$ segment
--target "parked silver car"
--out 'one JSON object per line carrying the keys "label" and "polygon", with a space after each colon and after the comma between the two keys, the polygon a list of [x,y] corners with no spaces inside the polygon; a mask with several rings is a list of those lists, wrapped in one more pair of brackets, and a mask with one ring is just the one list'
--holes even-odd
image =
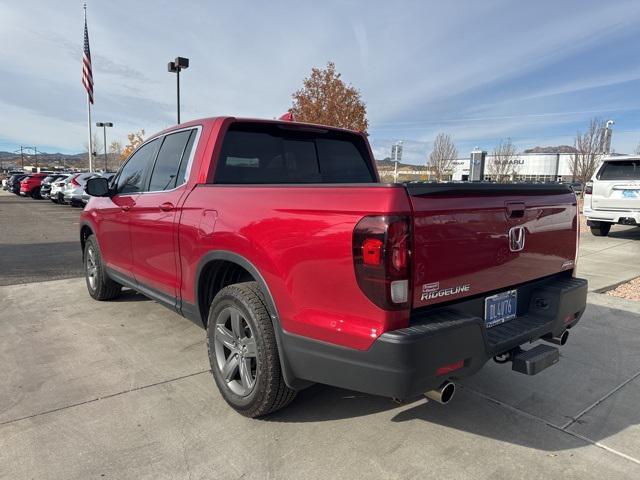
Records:
{"label": "parked silver car", "polygon": [[65,174],[55,173],[57,174],[52,174],[48,176],[42,181],[40,189],[40,196],[44,199],[50,199],[52,186],[55,182],[68,176]]}
{"label": "parked silver car", "polygon": [[84,187],[88,179],[99,176],[99,174],[92,172],[88,172],[79,174],[72,178],[65,186],[63,193],[63,203],[73,206],[83,206],[82,196],[84,192]]}
{"label": "parked silver car", "polygon": [[78,174],[68,174],[55,180],[51,185],[51,189],[49,195],[50,200],[55,203],[64,203],[64,197],[63,190],[69,181]]}

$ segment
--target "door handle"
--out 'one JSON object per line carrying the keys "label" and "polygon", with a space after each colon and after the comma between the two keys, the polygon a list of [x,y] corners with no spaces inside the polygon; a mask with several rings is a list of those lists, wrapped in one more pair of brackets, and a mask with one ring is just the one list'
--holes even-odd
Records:
{"label": "door handle", "polygon": [[174,205],[170,202],[166,202],[159,205],[160,210],[165,211],[165,212],[170,211],[174,209]]}
{"label": "door handle", "polygon": [[122,211],[127,212],[131,209],[131,206],[129,205],[122,205],[121,208]]}

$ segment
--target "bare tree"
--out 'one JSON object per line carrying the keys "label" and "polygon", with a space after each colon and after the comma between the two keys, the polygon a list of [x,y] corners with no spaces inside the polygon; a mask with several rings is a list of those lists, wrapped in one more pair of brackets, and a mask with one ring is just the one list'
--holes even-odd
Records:
{"label": "bare tree", "polygon": [[[98,134],[94,132],[92,135],[92,145],[94,156],[103,151],[102,143]],[[87,156],[86,158],[87,166],[89,162],[89,144],[86,140],[83,144],[84,150]]]}
{"label": "bare tree", "polygon": [[494,149],[492,153],[492,157],[487,165],[487,172],[492,178],[492,180],[502,183],[513,181],[519,171],[522,160],[517,157],[517,149],[509,137],[500,141]]}
{"label": "bare tree", "polygon": [[117,169],[120,164],[120,160],[122,153],[123,148],[121,142],[117,141],[112,141],[109,145],[109,150],[108,159],[109,167],[108,165],[109,170],[113,170]]}
{"label": "bare tree", "polygon": [[109,146],[109,153],[118,155],[118,158],[122,153],[122,146],[121,142],[117,141],[112,141]]}
{"label": "bare tree", "polygon": [[574,181],[578,181],[584,184],[590,180],[598,166],[605,151],[606,142],[605,131],[605,122],[598,118],[591,118],[588,129],[583,134],[578,130],[575,140],[575,147],[576,151],[570,159],[569,165]]}
{"label": "bare tree", "polygon": [[453,172],[454,161],[457,158],[458,152],[454,144],[450,135],[443,133],[439,133],[434,142],[433,149],[429,156],[427,164],[437,181],[441,181],[446,177],[450,177]]}

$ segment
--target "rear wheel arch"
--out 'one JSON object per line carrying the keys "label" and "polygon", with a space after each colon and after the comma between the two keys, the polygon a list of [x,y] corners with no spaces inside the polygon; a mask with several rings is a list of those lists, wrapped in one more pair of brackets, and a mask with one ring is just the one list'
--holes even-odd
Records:
{"label": "rear wheel arch", "polygon": [[259,270],[246,258],[236,253],[224,250],[216,250],[206,254],[201,258],[196,272],[195,293],[196,311],[202,322],[202,324],[206,329],[211,302],[219,291],[227,286],[248,281],[255,281],[259,288],[271,319],[275,335],[282,373],[286,384],[297,391],[311,384],[307,381],[296,379],[288,362],[282,337],[283,331],[280,324],[280,320],[275,302],[267,284]]}
{"label": "rear wheel arch", "polygon": [[219,250],[206,253],[200,260],[196,273],[195,297],[197,310],[202,320],[203,326],[206,326],[210,303],[218,292],[223,288],[231,284],[249,281],[256,281],[262,292],[274,324],[274,328],[280,328],[278,312],[273,298],[265,280],[256,267],[244,257],[230,251]]}

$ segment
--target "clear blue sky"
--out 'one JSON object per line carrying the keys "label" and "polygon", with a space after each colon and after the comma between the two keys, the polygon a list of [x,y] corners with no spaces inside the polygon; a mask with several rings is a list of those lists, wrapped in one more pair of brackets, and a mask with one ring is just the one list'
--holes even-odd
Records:
{"label": "clear blue sky", "polygon": [[[612,146],[619,152],[631,152],[640,141],[640,1],[499,1],[411,2],[189,1],[89,1],[89,26],[95,81],[94,121],[111,121],[117,124],[109,136],[124,142],[127,132],[142,128],[151,133],[174,123],[175,77],[166,72],[166,62],[178,55],[190,57],[192,66],[183,73],[183,120],[221,114],[274,118],[290,107],[290,96],[313,66],[320,66],[332,59],[345,80],[359,88],[368,107],[371,139],[377,158],[384,158],[395,140],[405,140],[406,161],[423,162],[438,131],[452,134],[462,157],[475,145],[490,150],[500,138],[511,137],[519,150],[538,145],[572,144],[574,135],[594,116],[616,120]],[[43,151],[79,152],[86,141],[86,112],[84,91],[80,82],[82,42],[82,1],[72,0],[4,1],[0,1],[0,43],[4,46],[0,74],[0,150],[14,150],[20,145],[35,145]]]}

